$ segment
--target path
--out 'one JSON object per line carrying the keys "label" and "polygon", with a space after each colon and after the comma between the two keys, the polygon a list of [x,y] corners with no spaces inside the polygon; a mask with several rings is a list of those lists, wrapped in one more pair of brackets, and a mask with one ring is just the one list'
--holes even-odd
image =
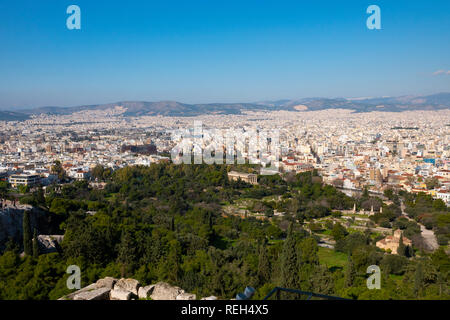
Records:
{"label": "path", "polygon": [[439,245],[433,230],[429,230],[425,228],[425,226],[411,218],[404,211],[405,207],[403,203],[403,201],[401,201],[401,206],[402,216],[404,217],[410,221],[415,221],[420,227],[421,231],[421,235],[426,245],[429,249],[429,250],[434,251],[439,248]]}

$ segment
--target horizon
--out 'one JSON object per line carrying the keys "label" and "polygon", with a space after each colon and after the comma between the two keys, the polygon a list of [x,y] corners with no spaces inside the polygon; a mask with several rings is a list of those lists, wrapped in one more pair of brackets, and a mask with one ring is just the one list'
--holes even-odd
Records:
{"label": "horizon", "polygon": [[60,105],[54,105],[27,106],[17,107],[13,109],[5,107],[0,107],[0,111],[8,112],[16,112],[20,113],[20,111],[31,110],[43,108],[69,108],[89,106],[98,106],[110,104],[131,103],[135,102],[146,103],[152,103],[173,102],[182,104],[193,105],[235,104],[261,104],[280,101],[284,101],[297,102],[306,99],[344,99],[350,101],[363,101],[369,99],[399,98],[406,97],[419,97],[432,96],[444,94],[450,94],[450,90],[449,92],[438,92],[424,95],[414,94],[408,94],[396,96],[377,96],[355,97],[315,97],[285,98],[272,99],[268,100],[250,101],[222,102],[224,101],[206,102],[186,102],[178,100],[169,100],[167,99],[154,101],[140,100],[125,100],[108,102],[92,103],[77,105],[68,105],[64,106]]}
{"label": "horizon", "polygon": [[27,0],[19,3],[0,4],[0,42],[4,49],[0,51],[0,110],[16,111],[44,106],[70,107],[106,103],[100,101],[181,101],[188,104],[231,103],[247,103],[285,99],[293,100],[304,99],[294,97],[350,98],[417,95],[421,96],[450,91],[450,44],[448,38],[450,3],[440,0],[431,7],[421,1],[376,1],[381,11],[381,30],[369,30],[366,26],[367,8],[373,2],[361,1],[307,3],[295,1],[230,1],[225,4],[200,1],[193,3],[178,1],[168,3],[131,1],[126,4],[80,0],[75,3],[81,8],[81,30],[69,30],[66,26],[68,1],[55,1],[39,2]]}

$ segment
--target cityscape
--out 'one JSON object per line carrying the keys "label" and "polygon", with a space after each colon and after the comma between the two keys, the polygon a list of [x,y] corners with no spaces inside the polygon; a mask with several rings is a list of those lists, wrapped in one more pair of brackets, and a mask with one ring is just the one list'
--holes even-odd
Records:
{"label": "cityscape", "polygon": [[[156,1],[102,4],[81,0],[76,3],[25,1],[27,15],[18,4],[0,5],[0,41],[6,50],[0,50],[0,300],[79,301],[136,301],[181,319],[190,316],[217,318],[232,316],[272,317],[312,301],[347,300],[450,300],[450,55],[448,2],[439,0],[434,7],[420,1],[369,4],[358,1],[309,3],[296,1],[254,3],[234,0],[222,5],[214,1],[162,3]],[[178,300],[169,311],[161,300]]]}
{"label": "cityscape", "polygon": [[[90,172],[99,164],[113,171],[127,166],[146,165],[163,161],[172,161],[170,154],[179,141],[173,140],[172,131],[191,129],[196,120],[209,127],[221,130],[231,129],[238,136],[252,129],[280,129],[279,155],[276,165],[280,173],[289,172],[299,173],[316,169],[325,183],[347,190],[361,191],[366,188],[371,192],[381,194],[388,188],[416,193],[423,192],[450,205],[450,110],[391,113],[387,112],[356,113],[346,110],[332,109],[308,112],[292,112],[284,111],[262,112],[248,111],[240,115],[207,115],[195,117],[171,117],[157,116],[123,117],[125,109],[119,105],[109,109],[95,112],[83,111],[63,116],[43,114],[22,122],[2,122],[0,176],[15,187],[21,185],[31,187],[41,184],[46,187],[59,179],[52,171],[55,160],[61,162],[67,176],[75,180],[91,180]],[[211,141],[203,141],[199,147],[202,151]],[[271,150],[267,147],[267,158],[272,159]]]}

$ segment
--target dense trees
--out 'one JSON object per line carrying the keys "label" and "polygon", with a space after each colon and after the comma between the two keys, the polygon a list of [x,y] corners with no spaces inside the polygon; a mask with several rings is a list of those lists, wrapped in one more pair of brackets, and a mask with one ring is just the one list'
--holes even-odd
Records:
{"label": "dense trees", "polygon": [[[421,260],[423,267],[418,267],[415,258],[385,254],[374,246],[370,233],[355,232],[337,223],[332,224],[331,235],[336,241],[336,254],[349,255],[349,262],[340,268],[332,267],[320,263],[318,242],[301,226],[303,222],[314,223],[315,219],[332,215],[338,217],[337,210],[351,209],[356,200],[358,207],[370,198],[367,192],[365,200],[352,199],[330,186],[322,185],[316,173],[307,172],[295,175],[260,177],[260,185],[254,186],[241,181],[227,181],[227,166],[181,165],[163,163],[159,165],[127,167],[105,175],[105,168],[95,168],[94,179],[108,182],[104,190],[93,190],[87,182],[77,182],[57,187],[49,187],[45,196],[37,190],[32,201],[48,212],[55,229],[65,235],[61,253],[38,255],[34,249],[29,221],[23,224],[29,226],[25,242],[29,247],[28,254],[21,258],[14,242],[10,242],[0,259],[0,299],[18,298],[53,299],[68,293],[65,270],[69,264],[78,264],[82,270],[82,285],[86,285],[104,276],[133,277],[147,284],[159,281],[167,281],[200,296],[216,295],[225,298],[232,298],[250,284],[257,289],[256,298],[262,298],[272,289],[277,286],[355,298],[412,298],[416,296],[415,285],[418,297],[449,297],[445,289],[448,282],[449,262],[447,254],[441,249],[429,257],[423,254]],[[240,199],[251,199],[251,210],[266,213],[271,219],[261,220],[251,216],[244,217],[222,215],[222,205],[235,203]],[[365,285],[365,274],[367,265],[378,264],[385,274],[382,293],[369,293]],[[398,219],[398,205],[383,208],[384,218],[396,228],[413,233],[417,231],[417,223]],[[441,207],[423,199],[417,203],[425,203],[433,218],[433,229],[447,231],[447,213],[441,213]],[[413,198],[408,198],[407,208],[417,211],[417,220],[421,221],[425,218],[419,213]],[[284,217],[272,216],[274,210],[285,213]],[[252,172],[252,166],[240,168]],[[402,277],[397,282],[391,276]],[[284,298],[299,298],[287,294]]]}
{"label": "dense trees", "polygon": [[4,181],[0,181],[0,202],[8,198],[8,192],[9,194],[8,186],[8,182]]}

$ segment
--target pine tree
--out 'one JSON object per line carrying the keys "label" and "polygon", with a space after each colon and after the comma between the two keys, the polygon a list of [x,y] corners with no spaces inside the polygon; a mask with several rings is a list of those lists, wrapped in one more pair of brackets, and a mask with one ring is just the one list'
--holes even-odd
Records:
{"label": "pine tree", "polygon": [[117,261],[121,266],[121,276],[123,277],[132,272],[133,270],[134,264],[136,260],[136,247],[130,233],[128,232],[123,232],[122,235],[120,244],[119,244]]}
{"label": "pine tree", "polygon": [[267,250],[262,244],[259,251],[258,270],[257,274],[261,285],[266,283],[266,282],[270,281],[271,272],[270,271],[271,268],[269,258],[268,260]]}
{"label": "pine tree", "polygon": [[27,255],[32,255],[32,243],[31,228],[30,217],[30,213],[29,211],[25,211],[23,215],[23,239],[24,253]]}
{"label": "pine tree", "polygon": [[345,287],[351,287],[354,283],[356,275],[356,273],[354,265],[350,255],[348,255],[348,263],[347,268],[345,274],[345,284],[344,282]]}
{"label": "pine tree", "polygon": [[168,275],[168,279],[173,283],[178,283],[182,275],[181,272],[182,271],[181,266],[181,247],[180,243],[176,240],[172,240],[169,244],[169,251],[166,260],[166,267],[169,271]]}
{"label": "pine tree", "polygon": [[36,260],[38,258],[40,253],[39,250],[38,236],[37,231],[38,230],[34,229],[33,244],[33,256]]}

